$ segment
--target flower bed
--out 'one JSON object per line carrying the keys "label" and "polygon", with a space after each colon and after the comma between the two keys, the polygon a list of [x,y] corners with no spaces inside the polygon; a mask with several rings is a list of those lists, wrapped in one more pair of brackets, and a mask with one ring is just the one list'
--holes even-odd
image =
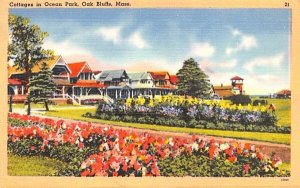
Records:
{"label": "flower bed", "polygon": [[103,102],[100,103],[94,116],[89,113],[82,115],[107,120],[142,123],[164,125],[182,127],[201,128],[225,130],[252,131],[255,132],[269,132],[290,133],[290,127],[281,127],[276,125],[277,119],[273,113],[269,113],[264,105],[254,108],[253,106],[249,105],[245,107],[238,105],[221,104],[216,102],[208,101],[200,101],[195,98],[174,97],[169,95],[167,95],[160,98],[152,99],[147,99],[140,97],[137,99],[128,99],[124,102],[119,102],[115,104],[107,104]]}
{"label": "flower bed", "polygon": [[133,131],[127,131],[110,127],[97,127],[87,123],[77,123],[67,124],[61,120],[55,121],[51,119],[15,114],[9,114],[8,139],[8,151],[18,155],[37,156],[45,156],[57,159],[70,164],[70,166],[59,173],[60,175],[77,176],[185,176],[283,176],[290,176],[289,171],[283,171],[278,168],[281,163],[280,157],[276,156],[266,157],[258,148],[253,145],[239,143],[235,141],[220,143],[213,140],[200,139],[192,135],[190,139],[178,137],[161,137],[149,134],[146,132],[139,134]]}

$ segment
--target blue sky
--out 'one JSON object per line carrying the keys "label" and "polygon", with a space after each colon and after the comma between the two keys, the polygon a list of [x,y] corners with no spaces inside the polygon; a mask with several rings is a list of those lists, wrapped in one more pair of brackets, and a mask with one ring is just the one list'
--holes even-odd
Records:
{"label": "blue sky", "polygon": [[9,9],[11,13],[31,18],[32,23],[38,24],[43,30],[48,32],[49,36],[45,42],[45,48],[54,49],[56,53],[61,55],[69,62],[73,62],[85,60],[95,69],[100,70],[120,68],[124,68],[129,71],[166,70],[174,74],[181,68],[183,61],[191,57],[195,59],[201,67],[209,76],[213,85],[230,84],[230,78],[236,75],[244,78],[246,94],[268,94],[276,92],[282,89],[290,89],[289,67],[290,61],[290,20],[291,12],[287,9]]}

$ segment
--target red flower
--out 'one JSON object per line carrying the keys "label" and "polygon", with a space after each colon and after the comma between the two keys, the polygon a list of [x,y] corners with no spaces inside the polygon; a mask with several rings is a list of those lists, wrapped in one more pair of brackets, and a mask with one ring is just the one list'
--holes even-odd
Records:
{"label": "red flower", "polygon": [[30,146],[32,147],[29,149],[34,150],[37,148],[35,146]]}
{"label": "red flower", "polygon": [[244,163],[243,170],[244,174],[248,174],[249,173],[250,165],[251,164],[246,163],[245,165]]}
{"label": "red flower", "polygon": [[208,152],[209,152],[209,157],[212,159],[216,157],[217,157],[218,153],[218,149],[216,145],[215,147],[214,143],[213,145],[211,145]]}
{"label": "red flower", "polygon": [[194,135],[192,135],[192,138],[191,138],[194,143],[196,140],[196,136]]}
{"label": "red flower", "polygon": [[82,177],[84,177],[90,174],[90,171],[88,170],[84,170],[81,174]]}
{"label": "red flower", "polygon": [[81,141],[78,146],[80,149],[84,148],[84,145]]}
{"label": "red flower", "polygon": [[244,147],[245,149],[250,150],[251,149],[251,145],[248,143],[246,143]]}
{"label": "red flower", "polygon": [[134,169],[137,171],[141,169],[141,165],[137,162],[135,162],[134,165]]}
{"label": "red flower", "polygon": [[243,149],[240,147],[238,147],[237,150],[237,154],[241,155],[240,154],[242,153]]}
{"label": "red flower", "polygon": [[190,155],[191,155],[192,149],[192,147],[190,146],[186,148],[187,154]]}
{"label": "red flower", "polygon": [[228,160],[233,163],[237,161],[237,158],[234,156],[230,156],[232,157],[228,157]]}
{"label": "red flower", "polygon": [[261,152],[257,152],[256,155],[259,160],[262,160],[264,156],[263,155]]}
{"label": "red flower", "polygon": [[122,170],[125,172],[127,172],[128,168],[127,163],[125,161],[122,163],[123,167],[122,165]]}

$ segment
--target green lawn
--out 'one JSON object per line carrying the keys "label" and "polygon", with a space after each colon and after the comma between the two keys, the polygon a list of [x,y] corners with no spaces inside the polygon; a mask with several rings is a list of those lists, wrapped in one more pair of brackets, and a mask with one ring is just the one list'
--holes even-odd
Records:
{"label": "green lawn", "polygon": [[57,175],[57,173],[65,167],[67,166],[67,164],[57,160],[45,157],[38,157],[34,156],[34,157],[23,156],[19,156],[12,154],[8,154],[8,175],[13,176],[50,176]]}
{"label": "green lawn", "polygon": [[119,122],[103,120],[99,119],[95,119],[83,117],[81,115],[87,112],[95,113],[96,106],[83,109],[83,108],[78,109],[74,108],[70,109],[62,109],[46,112],[45,115],[72,119],[77,120],[92,122],[102,123],[109,124],[126,127],[130,127],[142,129],[146,129],[164,131],[177,132],[195,134],[206,135],[226,137],[252,140],[269,142],[276,143],[290,144],[290,134],[272,133],[251,132],[233,131],[215,130],[203,129],[189,128],[173,127],[157,125],[143,124],[135,123]]}
{"label": "green lawn", "polygon": [[[15,108],[19,109],[23,109],[24,108],[25,110],[25,105],[22,103],[14,103],[12,106],[13,110]],[[50,103],[49,107],[50,109],[54,107],[54,108],[57,107],[73,106],[76,106],[72,104],[61,104],[51,105]],[[44,109],[44,107],[45,109],[44,104],[40,103],[34,104],[36,103],[31,103],[31,108],[39,108]]]}
{"label": "green lawn", "polygon": [[279,120],[278,121],[278,125],[281,126],[290,126],[291,124],[291,100],[289,99],[268,99],[268,103],[271,104],[271,103],[275,104],[276,108],[276,112],[275,112]]}

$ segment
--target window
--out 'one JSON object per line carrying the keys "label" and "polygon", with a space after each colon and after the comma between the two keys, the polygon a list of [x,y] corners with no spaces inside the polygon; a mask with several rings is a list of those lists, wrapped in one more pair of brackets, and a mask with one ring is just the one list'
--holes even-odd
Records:
{"label": "window", "polygon": [[165,81],[163,80],[159,80],[159,85],[165,85]]}

